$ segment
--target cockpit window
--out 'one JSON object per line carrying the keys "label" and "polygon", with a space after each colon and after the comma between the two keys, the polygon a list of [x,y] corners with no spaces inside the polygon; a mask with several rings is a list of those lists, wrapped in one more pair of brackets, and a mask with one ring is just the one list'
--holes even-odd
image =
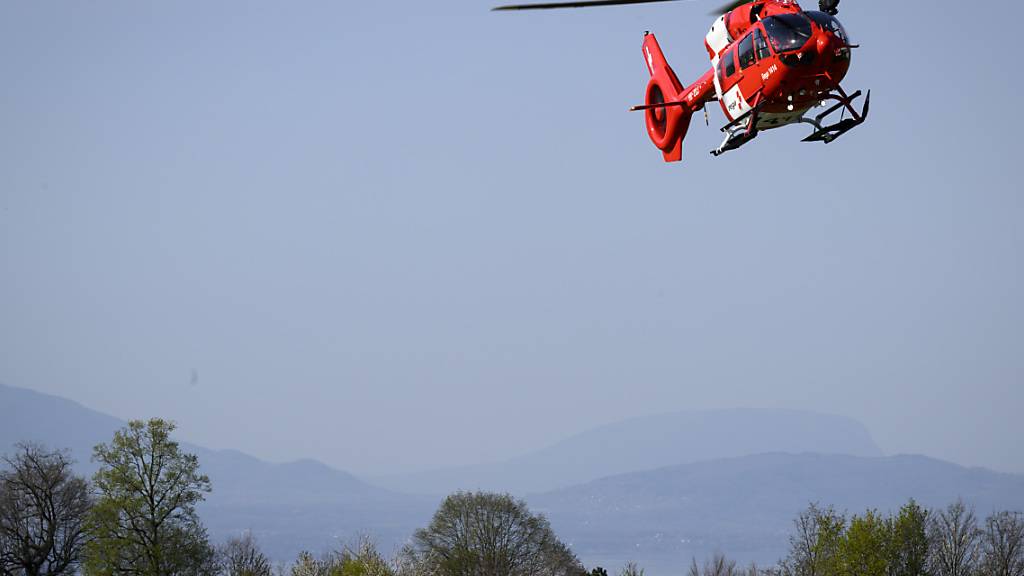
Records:
{"label": "cockpit window", "polygon": [[722,81],[730,77],[736,72],[735,55],[735,50],[733,49],[722,56],[720,67],[721,68],[720,75]]}
{"label": "cockpit window", "polygon": [[755,63],[755,59],[753,35],[749,34],[740,43],[738,54],[740,67],[745,70]]}
{"label": "cockpit window", "polygon": [[765,29],[776,51],[781,53],[800,49],[805,45],[812,35],[811,21],[801,14],[784,14],[767,18],[763,21]]}
{"label": "cockpit window", "polygon": [[767,42],[760,29],[755,29],[754,36],[755,34],[755,44],[758,60],[762,60],[769,57],[770,53]]}
{"label": "cockpit window", "polygon": [[827,13],[818,11],[806,11],[805,13],[820,26],[825,30],[833,32],[840,40],[847,44],[852,44],[846,31],[837,18]]}

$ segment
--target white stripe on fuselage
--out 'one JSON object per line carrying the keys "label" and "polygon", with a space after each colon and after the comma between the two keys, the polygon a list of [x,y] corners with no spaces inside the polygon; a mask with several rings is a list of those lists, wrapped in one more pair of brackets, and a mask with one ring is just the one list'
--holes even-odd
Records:
{"label": "white stripe on fuselage", "polygon": [[738,84],[724,94],[722,101],[728,118],[732,121],[741,116],[752,109],[740,91]]}

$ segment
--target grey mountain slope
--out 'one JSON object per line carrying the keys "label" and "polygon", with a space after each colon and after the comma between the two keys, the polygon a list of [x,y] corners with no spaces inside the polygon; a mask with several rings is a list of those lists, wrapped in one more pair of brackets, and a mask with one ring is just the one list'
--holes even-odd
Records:
{"label": "grey mountain slope", "polygon": [[[211,479],[214,491],[200,507],[203,519],[215,540],[250,529],[261,540],[269,553],[282,560],[292,558],[302,549],[326,549],[362,533],[374,534],[384,546],[392,546],[405,540],[413,529],[424,524],[437,504],[436,499],[402,495],[367,484],[350,474],[311,460],[279,464],[268,463],[237,451],[217,451],[183,443],[181,448],[198,456],[201,468]],[[36,441],[52,448],[69,449],[76,460],[79,473],[90,476],[97,467],[90,460],[93,446],[101,442],[109,442],[115,431],[124,426],[125,422],[89,409],[69,400],[0,384],[0,453],[9,453],[17,441]]]}
{"label": "grey mountain slope", "polygon": [[94,411],[69,400],[32,391],[0,384],[0,453],[9,453],[16,442],[27,441],[38,442],[53,448],[68,449],[76,460],[81,473],[91,474],[95,467],[90,461],[93,447],[100,441],[109,441],[114,431],[123,426],[123,422],[111,416]]}
{"label": "grey mountain slope", "polygon": [[[316,461],[306,460],[283,464],[271,464],[234,450],[216,451],[182,442],[183,449],[198,455],[204,472],[215,482],[218,489],[216,497],[228,502],[257,502],[280,499],[282,490],[299,493],[301,498],[317,501],[391,495],[391,492],[366,484],[348,473],[330,468]],[[53,448],[70,449],[81,473],[90,473],[97,467],[91,461],[92,448],[99,443],[110,441],[114,432],[126,425],[124,421],[92,410],[72,401],[23,389],[0,385],[0,402],[5,416],[0,422],[0,452],[8,452],[17,441],[36,441]]]}
{"label": "grey mountain slope", "polygon": [[414,474],[372,478],[375,484],[404,492],[443,494],[462,489],[480,489],[504,491],[520,494],[550,490],[616,474],[704,460],[771,452],[812,452],[881,457],[881,451],[861,424],[849,418],[792,410],[737,409],[728,410],[682,412],[635,418],[604,426],[573,436],[542,450],[503,462],[477,466],[438,470]]}
{"label": "grey mountain slope", "polygon": [[547,513],[558,533],[574,544],[574,549],[588,562],[615,565],[630,559],[643,561],[654,573],[679,573],[691,557],[704,558],[719,550],[743,561],[775,562],[785,554],[793,518],[811,502],[830,504],[840,510],[858,514],[871,507],[884,512],[896,510],[912,497],[927,507],[942,507],[961,497],[975,506],[982,517],[996,510],[1024,510],[1024,477],[968,468],[920,456],[876,458],[812,454],[767,454],[708,461],[610,477],[575,487],[529,497],[533,509]]}

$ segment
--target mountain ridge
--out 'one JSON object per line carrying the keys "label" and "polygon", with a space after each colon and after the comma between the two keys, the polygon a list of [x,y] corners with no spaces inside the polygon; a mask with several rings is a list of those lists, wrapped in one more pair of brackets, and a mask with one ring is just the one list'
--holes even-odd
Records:
{"label": "mountain ridge", "polygon": [[872,457],[806,453],[802,454],[771,453],[711,460],[617,475],[527,498],[535,510],[545,513],[558,533],[578,545],[573,549],[589,562],[612,565],[636,558],[637,550],[655,572],[669,572],[672,565],[681,570],[691,557],[701,559],[721,551],[742,562],[772,563],[784,557],[794,517],[814,501],[850,514],[860,514],[869,508],[892,513],[912,498],[926,507],[943,507],[960,498],[977,508],[980,518],[996,510],[1024,510],[1024,476],[974,467],[970,468],[920,455]]}
{"label": "mountain ridge", "polygon": [[868,456],[883,456],[882,452],[863,425],[851,418],[808,411],[796,410],[742,408],[736,409],[678,411],[630,418],[596,427],[573,435],[540,449],[506,460],[478,465],[439,469],[409,474],[370,477],[373,483],[394,490],[410,493],[442,494],[460,490],[506,491],[519,494],[540,492],[617,474],[720,457],[749,455],[771,451],[840,453]]}
{"label": "mountain ridge", "polygon": [[[1024,509],[1024,476],[956,465],[922,455],[866,456],[801,452],[771,451],[659,466],[608,475],[551,490],[539,490],[522,495],[533,511],[547,515],[556,531],[589,566],[615,567],[628,560],[638,560],[653,575],[679,573],[692,556],[702,559],[719,550],[740,561],[774,562],[784,555],[792,519],[812,501],[857,514],[870,507],[888,512],[913,497],[926,506],[943,506],[961,496],[976,506],[981,517],[996,509]],[[350,473],[307,458],[277,465],[233,449],[213,450],[182,443],[182,448],[199,456],[201,470],[210,475],[214,490],[198,509],[214,541],[246,531],[253,533],[274,561],[291,562],[300,550],[335,550],[360,535],[374,536],[383,551],[392,550],[407,542],[414,530],[427,524],[441,497],[408,495],[374,485]],[[94,444],[107,441],[124,422],[63,398],[0,385],[0,403],[10,416],[0,420],[0,443],[38,439],[52,448],[71,448],[90,453]],[[715,431],[750,411],[722,411],[707,416]],[[855,433],[850,438],[862,438],[849,445],[870,453],[878,448]],[[636,422],[624,421],[600,429],[613,436]],[[734,432],[730,441],[749,439],[749,434]],[[745,442],[747,449],[757,448],[757,443]],[[616,467],[634,463],[615,460]],[[790,419],[799,412],[781,412]],[[527,468],[527,473],[539,474],[538,468]],[[572,438],[588,438],[588,431]],[[626,445],[635,440],[629,432]]]}

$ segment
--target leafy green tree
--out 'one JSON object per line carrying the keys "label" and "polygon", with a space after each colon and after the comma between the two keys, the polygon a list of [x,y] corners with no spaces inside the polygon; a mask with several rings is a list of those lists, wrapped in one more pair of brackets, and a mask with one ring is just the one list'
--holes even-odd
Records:
{"label": "leafy green tree", "polygon": [[8,468],[0,472],[0,575],[21,574],[28,576],[58,576],[77,572],[85,537],[84,527],[86,516],[91,505],[91,498],[87,482],[71,472],[72,461],[65,452],[48,450],[40,445],[28,443],[18,445],[15,456],[3,459]]}
{"label": "leafy green tree", "polygon": [[84,568],[88,576],[132,575],[137,576],[213,576],[218,570],[215,551],[210,544],[194,508],[210,490],[210,479],[200,473],[197,456],[182,452],[170,436],[175,428],[173,423],[159,419],[146,421],[133,421],[115,434],[111,443],[98,445],[94,451],[94,460],[101,465],[93,480],[100,494],[89,518],[90,540],[86,546]]}
{"label": "leafy green tree", "polygon": [[329,576],[331,572],[330,566],[323,561],[316,559],[312,554],[307,551],[300,552],[296,561],[291,568],[291,576]]}
{"label": "leafy green tree", "polygon": [[897,516],[891,520],[891,542],[889,548],[889,576],[924,576],[927,572],[928,550],[927,527],[929,515],[928,511],[919,506],[912,498],[908,503],[901,508]]}
{"label": "leafy green tree", "polygon": [[854,516],[851,520],[840,545],[842,571],[845,576],[887,576],[889,565],[889,550],[891,539],[890,524],[875,511],[868,510],[863,516]]}
{"label": "leafy green tree", "polygon": [[346,548],[341,554],[339,566],[340,576],[395,576],[395,570],[378,550],[372,540],[364,537],[360,539],[355,546]]}
{"label": "leafy green tree", "polygon": [[[308,552],[301,552],[291,571],[291,576],[395,576],[396,570],[378,551],[373,542],[367,538],[361,538],[355,546],[347,547],[341,552],[332,552],[318,559]],[[419,574],[407,566],[403,574]]]}
{"label": "leafy green tree", "polygon": [[834,576],[841,573],[840,547],[845,536],[846,522],[845,517],[835,511],[832,507],[822,508],[812,503],[807,509],[800,513],[794,523],[795,531],[790,538],[790,555],[782,562],[781,572],[789,576]]}
{"label": "leafy green tree", "polygon": [[525,503],[508,495],[460,492],[447,497],[435,514],[429,526],[416,532],[413,541],[413,552],[417,562],[428,573],[439,576],[577,576],[585,572],[576,558],[556,537],[544,516],[530,513]]}
{"label": "leafy green tree", "polygon": [[608,576],[608,573],[604,568],[600,567],[596,567],[590,572],[590,576]]}

